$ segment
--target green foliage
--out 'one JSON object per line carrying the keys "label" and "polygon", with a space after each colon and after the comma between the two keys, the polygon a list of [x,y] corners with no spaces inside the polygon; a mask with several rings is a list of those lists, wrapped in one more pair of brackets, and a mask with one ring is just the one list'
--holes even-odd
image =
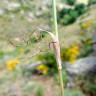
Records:
{"label": "green foliage", "polygon": [[70,15],[65,15],[63,19],[63,24],[66,25],[67,25],[74,22],[74,21]]}
{"label": "green foliage", "polygon": [[44,62],[45,60],[47,67],[48,65],[49,71],[49,73],[53,73],[57,72],[57,68],[56,61],[54,54],[52,52],[48,52],[44,54],[40,54],[37,58],[39,60]]}
{"label": "green foliage", "polygon": [[71,8],[67,9],[69,8],[65,8],[60,11],[60,15],[63,16],[69,13],[70,9]]}
{"label": "green foliage", "polygon": [[[57,14],[59,14],[58,18],[58,22],[60,22],[62,24],[66,25],[74,23],[77,19],[77,18],[83,14],[87,11],[87,6],[85,4],[81,3],[82,4],[75,4],[73,9],[71,8],[64,8]],[[67,0],[64,2],[71,2],[71,1],[71,0]],[[74,0],[72,0],[72,2],[74,1],[75,2]]]}
{"label": "green foliage", "polygon": [[63,8],[65,9],[62,9],[59,13],[58,22],[63,23],[61,24],[67,25],[73,23],[76,18],[78,14],[75,10],[73,11],[74,10]]}
{"label": "green foliage", "polygon": [[96,0],[89,0],[89,4],[88,5],[96,4]]}
{"label": "green foliage", "polygon": [[82,44],[82,47],[80,54],[80,57],[85,57],[89,55],[93,52],[92,40],[93,39],[89,38],[83,41],[82,42],[83,46]]}
{"label": "green foliage", "polygon": [[60,19],[61,19],[66,15],[68,14],[70,9],[64,8],[58,13],[58,21],[60,21]]}
{"label": "green foliage", "polygon": [[[62,22],[62,24],[66,25],[74,23],[74,22],[76,19],[77,18],[73,17],[69,14],[67,15],[65,15],[61,22]],[[75,15],[74,14],[74,16],[75,16]]]}
{"label": "green foliage", "polygon": [[84,45],[83,49],[82,49],[80,57],[85,57],[89,55],[93,52],[93,49],[91,45]]}
{"label": "green foliage", "polygon": [[75,5],[75,10],[78,11],[79,15],[84,14],[82,13],[86,12],[87,9],[85,4],[79,4]]}
{"label": "green foliage", "polygon": [[76,10],[70,9],[68,13],[68,14],[63,17],[63,24],[66,25],[71,24],[76,20],[78,16],[78,12]]}
{"label": "green foliage", "polygon": [[65,8],[63,9],[59,12],[58,21],[59,22],[62,24],[66,25],[71,24],[76,21],[77,18],[85,12],[86,12],[87,8],[84,4],[79,4],[75,5],[75,8],[74,9],[68,8],[69,9]]}
{"label": "green foliage", "polygon": [[75,9],[70,9],[69,14],[72,18],[77,19],[78,15],[79,17],[78,11],[74,10]]}
{"label": "green foliage", "polygon": [[37,37],[33,37],[30,39],[31,43],[36,43],[38,40],[35,38]]}
{"label": "green foliage", "polygon": [[74,5],[76,1],[77,0],[66,0],[66,3],[69,5]]}

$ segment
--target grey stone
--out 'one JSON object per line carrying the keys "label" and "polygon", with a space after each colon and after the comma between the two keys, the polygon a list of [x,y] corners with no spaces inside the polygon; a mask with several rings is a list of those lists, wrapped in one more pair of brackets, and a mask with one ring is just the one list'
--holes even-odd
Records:
{"label": "grey stone", "polygon": [[91,56],[89,57],[83,58],[78,60],[73,64],[67,63],[69,62],[65,63],[66,70],[67,68],[68,73],[73,74],[79,75],[83,75],[89,72],[93,73],[93,71],[95,76],[96,70],[96,57]]}

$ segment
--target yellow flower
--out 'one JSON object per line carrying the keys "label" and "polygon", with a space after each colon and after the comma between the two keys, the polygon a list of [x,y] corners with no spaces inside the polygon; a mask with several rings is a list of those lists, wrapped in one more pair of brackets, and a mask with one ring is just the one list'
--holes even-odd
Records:
{"label": "yellow flower", "polygon": [[69,53],[70,55],[73,54],[78,55],[79,53],[79,47],[77,46],[73,46],[73,47],[69,49]]}
{"label": "yellow flower", "polygon": [[77,54],[72,54],[71,53],[70,58],[76,58],[77,56]]}
{"label": "yellow flower", "polygon": [[36,69],[42,73],[46,75],[48,72],[48,67],[47,66],[42,64],[42,65],[37,66],[37,68]]}
{"label": "yellow flower", "polygon": [[19,64],[21,62],[17,59],[12,59],[14,60],[9,60],[6,62],[6,66],[9,71],[11,71],[15,69],[17,64]]}
{"label": "yellow flower", "polygon": [[83,29],[87,29],[88,28],[92,25],[93,21],[91,20],[89,20],[81,24],[81,26]]}
{"label": "yellow flower", "polygon": [[79,54],[79,47],[76,45],[72,45],[72,47],[68,49],[68,50],[67,54],[69,58],[69,61],[72,65],[74,63],[77,58],[77,57]]}
{"label": "yellow flower", "polygon": [[73,48],[77,50],[79,49],[78,45],[74,44],[73,44],[71,48]]}

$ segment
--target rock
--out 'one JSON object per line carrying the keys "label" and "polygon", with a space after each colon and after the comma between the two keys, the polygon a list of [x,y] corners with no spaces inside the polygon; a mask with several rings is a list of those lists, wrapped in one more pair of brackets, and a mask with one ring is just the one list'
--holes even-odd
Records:
{"label": "rock", "polygon": [[90,56],[91,57],[87,57],[82,59],[77,60],[74,64],[66,63],[66,65],[65,65],[67,70],[69,74],[80,75],[85,75],[90,72],[90,74],[92,74],[96,75],[96,57]]}

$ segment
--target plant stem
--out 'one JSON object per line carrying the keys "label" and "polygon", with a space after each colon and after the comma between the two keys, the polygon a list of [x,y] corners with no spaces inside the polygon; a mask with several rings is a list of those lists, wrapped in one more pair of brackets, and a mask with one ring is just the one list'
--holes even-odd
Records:
{"label": "plant stem", "polygon": [[62,69],[58,69],[59,73],[60,85],[61,92],[61,96],[64,96],[64,87],[62,75]]}
{"label": "plant stem", "polygon": [[62,75],[62,67],[60,53],[60,46],[58,36],[58,31],[57,18],[56,4],[56,0],[52,0],[52,6],[53,12],[52,10],[53,14],[53,20],[54,30],[53,31],[55,32],[56,38],[55,37],[56,41],[55,44],[53,44],[54,49],[57,63],[58,67],[58,69],[59,75],[58,73],[59,76],[60,84],[61,96],[64,96],[64,89]]}
{"label": "plant stem", "polygon": [[53,31],[55,32],[57,39],[58,37],[58,30],[57,21],[57,17],[56,4],[56,0],[52,0],[52,7],[53,11],[52,9],[53,17]]}

